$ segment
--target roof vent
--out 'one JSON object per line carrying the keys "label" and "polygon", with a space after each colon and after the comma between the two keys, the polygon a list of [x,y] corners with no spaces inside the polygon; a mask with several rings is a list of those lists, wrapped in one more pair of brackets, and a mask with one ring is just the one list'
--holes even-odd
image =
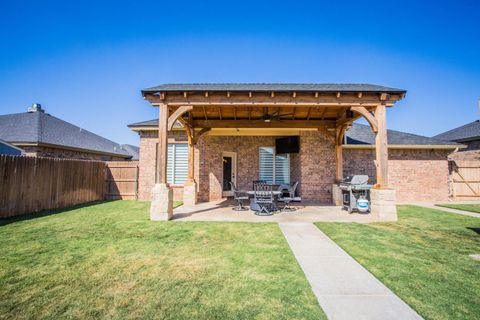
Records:
{"label": "roof vent", "polygon": [[33,103],[31,107],[28,108],[27,112],[31,113],[36,112],[40,112],[44,113],[45,111],[46,110],[42,109],[41,104],[37,103]]}

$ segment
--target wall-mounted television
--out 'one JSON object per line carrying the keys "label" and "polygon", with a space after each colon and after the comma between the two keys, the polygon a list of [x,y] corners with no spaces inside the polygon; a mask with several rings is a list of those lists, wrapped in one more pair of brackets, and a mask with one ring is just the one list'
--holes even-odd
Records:
{"label": "wall-mounted television", "polygon": [[275,141],[276,153],[279,154],[298,153],[299,151],[299,137],[297,136],[292,136],[288,137],[282,138],[277,138]]}

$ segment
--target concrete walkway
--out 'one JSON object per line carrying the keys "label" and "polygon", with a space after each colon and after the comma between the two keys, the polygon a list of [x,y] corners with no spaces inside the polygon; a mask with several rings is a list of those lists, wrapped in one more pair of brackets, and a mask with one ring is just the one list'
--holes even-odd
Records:
{"label": "concrete walkway", "polygon": [[471,212],[462,210],[449,208],[437,206],[435,204],[431,203],[412,203],[415,205],[428,208],[447,212],[455,214],[463,215],[473,217],[480,218],[480,214],[478,213]]}
{"label": "concrete walkway", "polygon": [[337,245],[315,226],[311,223],[279,223],[280,227],[295,256],[306,276],[322,308],[329,319],[370,319],[422,319],[419,315]]}

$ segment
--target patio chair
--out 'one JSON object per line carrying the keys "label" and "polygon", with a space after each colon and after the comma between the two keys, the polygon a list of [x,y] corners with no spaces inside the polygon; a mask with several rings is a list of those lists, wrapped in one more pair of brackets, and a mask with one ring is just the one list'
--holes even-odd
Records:
{"label": "patio chair", "polygon": [[252,190],[255,190],[257,185],[263,185],[267,184],[267,181],[265,180],[254,180],[252,183]]}
{"label": "patio chair", "polygon": [[255,215],[264,216],[268,216],[273,215],[273,213],[276,209],[274,202],[273,187],[272,185],[262,184],[256,184],[254,191],[254,200],[259,209],[255,211]]}
{"label": "patio chair", "polygon": [[245,211],[249,210],[249,208],[244,206],[243,203],[244,199],[248,201],[249,197],[247,193],[245,191],[241,191],[237,189],[235,184],[234,182],[230,182],[234,195],[234,199],[237,203],[237,205],[236,206],[232,208],[232,210],[237,211]]}
{"label": "patio chair", "polygon": [[298,185],[298,181],[292,185],[288,186],[289,187],[282,189],[284,190],[286,189],[288,193],[288,196],[284,196],[283,192],[279,198],[279,201],[283,202],[284,206],[279,210],[289,212],[297,210],[295,208],[290,206],[290,203],[294,200],[295,196],[295,193]]}

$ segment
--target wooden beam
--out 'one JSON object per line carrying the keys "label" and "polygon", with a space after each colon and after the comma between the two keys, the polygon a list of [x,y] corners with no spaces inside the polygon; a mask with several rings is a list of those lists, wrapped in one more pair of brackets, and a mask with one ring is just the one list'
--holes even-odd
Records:
{"label": "wooden beam", "polygon": [[374,186],[377,188],[388,188],[388,143],[387,138],[386,115],[386,109],[385,105],[378,105],[375,112],[375,117],[377,122],[378,128],[375,139],[376,161],[377,184]]}
{"label": "wooden beam", "polygon": [[205,93],[205,98],[208,98],[209,94],[207,90]]}
{"label": "wooden beam", "polygon": [[343,142],[343,138],[345,134],[346,126],[340,126],[336,128],[335,135],[335,139],[336,143],[335,143],[336,165],[336,182],[340,182],[343,178],[343,150],[342,146]]}
{"label": "wooden beam", "polygon": [[203,128],[199,131],[195,132],[195,134],[193,136],[193,142],[195,146],[197,144],[200,137],[211,130],[211,128]]}
{"label": "wooden beam", "polygon": [[384,101],[387,100],[388,96],[388,94],[386,93],[381,93],[380,96],[380,100]]}
{"label": "wooden beam", "polygon": [[230,98],[231,96],[231,92],[227,92],[227,98]]}
{"label": "wooden beam", "polygon": [[338,100],[341,96],[341,93],[339,92],[336,93],[336,97]]}
{"label": "wooden beam", "polygon": [[266,122],[260,119],[258,120],[193,120],[192,126],[196,128],[318,128],[322,126],[335,127],[335,121],[321,120],[289,120],[285,119],[281,121],[277,121],[273,120],[270,122]]}
{"label": "wooden beam", "polygon": [[193,110],[193,106],[186,105],[188,106],[182,106],[177,109],[168,119],[167,129],[170,131],[172,130],[174,124],[177,120],[179,118],[184,114],[189,111]]}
{"label": "wooden beam", "polygon": [[356,94],[358,95],[357,96],[359,99],[362,98],[363,94],[364,93],[360,92]]}
{"label": "wooden beam", "polygon": [[273,92],[271,92],[271,98],[274,98],[275,97],[275,93]]}
{"label": "wooden beam", "polygon": [[311,119],[310,118],[311,111],[312,107],[309,107],[307,114],[307,120]]}
{"label": "wooden beam", "polygon": [[219,117],[221,121],[222,119],[222,110],[221,109],[223,108],[218,108],[219,113]]}
{"label": "wooden beam", "polygon": [[314,97],[317,98],[319,97],[319,93],[317,92],[315,92]]}
{"label": "wooden beam", "polygon": [[187,127],[186,129],[188,145],[188,169],[187,182],[194,182],[194,148],[195,144],[194,139],[194,130],[193,128],[189,128]]}
{"label": "wooden beam", "polygon": [[183,92],[183,95],[185,99],[187,98],[188,94],[187,92]]}
{"label": "wooden beam", "polygon": [[168,121],[169,117],[168,105],[164,104],[164,105],[159,106],[159,125],[157,157],[157,162],[156,179],[157,183],[163,184],[167,184],[167,164],[168,132]]}
{"label": "wooden beam", "polygon": [[293,98],[296,98],[297,97],[297,93],[295,92],[293,92],[292,95]]}
{"label": "wooden beam", "polygon": [[321,120],[324,120],[324,117],[327,110],[327,107],[324,107],[322,111],[321,118]]}
{"label": "wooden beam", "polygon": [[358,113],[362,115],[367,121],[370,125],[372,129],[373,132],[378,132],[378,128],[377,121],[372,113],[368,111],[365,107],[351,107],[350,110]]}
{"label": "wooden beam", "polygon": [[205,106],[201,107],[203,108],[203,112],[204,114],[205,120],[209,120],[208,119]]}

